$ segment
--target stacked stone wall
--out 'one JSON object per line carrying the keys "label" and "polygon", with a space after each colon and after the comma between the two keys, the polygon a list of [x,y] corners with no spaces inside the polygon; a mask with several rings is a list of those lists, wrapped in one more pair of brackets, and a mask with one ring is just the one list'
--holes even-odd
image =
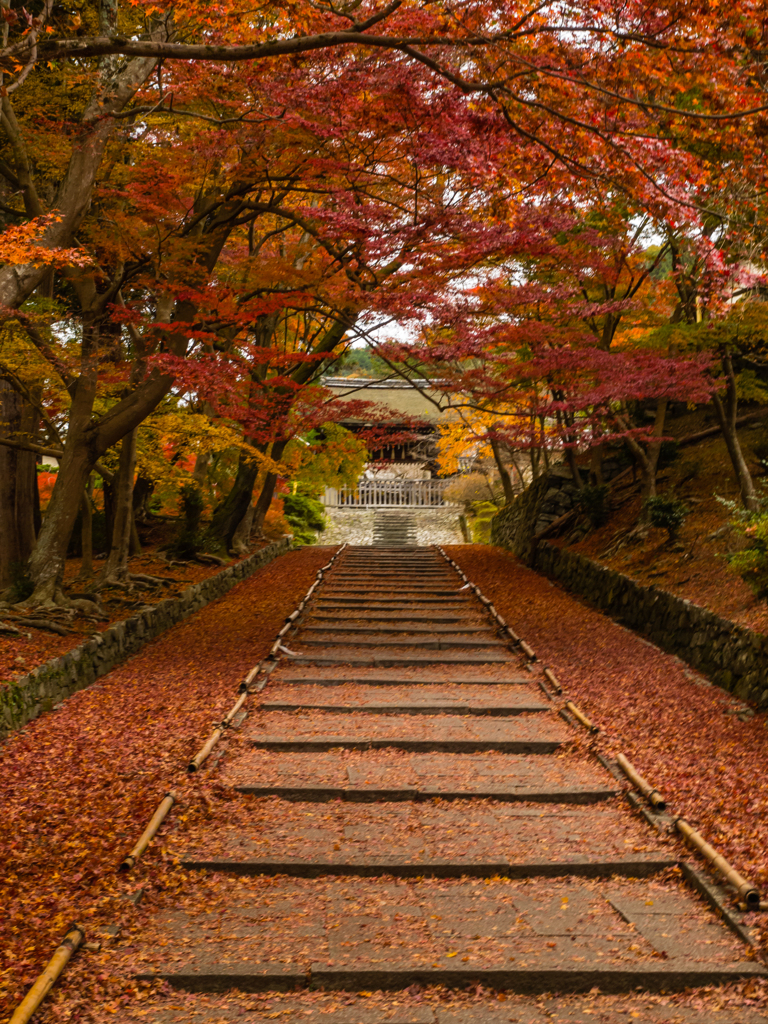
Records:
{"label": "stacked stone wall", "polygon": [[164,600],[126,620],[116,623],[69,652],[45,663],[28,674],[6,683],[0,682],[0,738],[19,728],[93,682],[136,653],[148,642],[214,600],[224,595],[239,582],[249,577],[290,547],[292,538],[284,538],[258,551],[248,558],[187,589],[177,598]]}
{"label": "stacked stone wall", "polygon": [[[464,536],[460,523],[461,508],[457,506],[431,507],[422,508],[403,506],[391,508],[393,514],[407,515],[413,527],[417,545],[424,546],[435,544],[464,544]],[[330,507],[325,509],[328,525],[318,538],[318,543],[331,544],[372,545],[374,537],[374,522],[376,510],[369,508],[342,507],[336,508]],[[386,515],[389,510],[380,508],[381,513]]]}
{"label": "stacked stone wall", "polygon": [[723,689],[764,709],[768,707],[768,638],[723,618],[691,602],[654,587],[646,587],[624,575],[592,561],[577,552],[542,541],[538,544],[534,563],[537,570],[556,580],[566,589],[587,599],[589,603],[645,637],[662,649],[679,657]]}

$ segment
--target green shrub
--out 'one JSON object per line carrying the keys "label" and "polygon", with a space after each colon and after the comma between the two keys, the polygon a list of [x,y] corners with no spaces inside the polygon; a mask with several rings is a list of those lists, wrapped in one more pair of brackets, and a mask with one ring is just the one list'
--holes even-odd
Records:
{"label": "green shrub", "polygon": [[652,526],[666,530],[671,541],[676,539],[688,513],[688,509],[683,502],[675,499],[657,496],[646,499],[642,507]]}
{"label": "green shrub", "polygon": [[472,543],[489,544],[491,539],[491,530],[492,520],[499,510],[497,505],[490,501],[478,501],[471,503],[467,513],[467,525]]}
{"label": "green shrub", "polygon": [[760,500],[760,508],[756,511],[746,510],[737,502],[717,496],[717,500],[729,510],[732,516],[730,523],[746,542],[746,548],[727,556],[729,570],[739,574],[760,600],[768,597],[768,497],[764,493]]}
{"label": "green shrub", "polygon": [[608,485],[585,485],[577,495],[577,504],[584,513],[593,527],[600,527],[607,521],[609,514],[609,504],[608,500],[609,490]]}
{"label": "green shrub", "polygon": [[326,522],[323,506],[317,499],[301,493],[286,495],[283,499],[283,510],[285,517],[292,529],[295,545],[300,546],[314,543],[317,539],[317,533],[325,530]]}

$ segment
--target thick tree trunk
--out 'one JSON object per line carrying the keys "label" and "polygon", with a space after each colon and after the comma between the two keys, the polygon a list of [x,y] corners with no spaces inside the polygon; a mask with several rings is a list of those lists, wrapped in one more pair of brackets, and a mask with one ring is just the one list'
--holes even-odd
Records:
{"label": "thick tree trunk", "polygon": [[276,473],[267,473],[260,493],[254,508],[252,531],[255,532],[257,537],[263,537],[263,529],[265,518],[273,498],[278,477]]}
{"label": "thick tree trunk", "polygon": [[[37,496],[36,457],[34,453],[0,446],[0,590],[7,588],[24,568],[35,545],[35,516]],[[35,441],[38,417],[34,409],[4,381],[0,380],[0,433],[15,440]]]}
{"label": "thick tree trunk", "polygon": [[108,556],[99,580],[99,586],[122,582],[127,578],[133,519],[133,491],[136,456],[136,430],[131,430],[123,439],[121,443],[118,472],[115,483],[115,512],[113,528]]}
{"label": "thick tree trunk", "polygon": [[[262,537],[265,518],[273,498],[278,477],[277,473],[267,472],[258,500],[254,506],[253,529],[257,537]],[[280,460],[290,438],[274,442],[270,454],[271,458],[276,462]]]}
{"label": "thick tree trunk", "polygon": [[236,530],[232,542],[232,550],[239,555],[243,555],[248,552],[255,511],[254,506],[250,503],[248,508]]}
{"label": "thick tree trunk", "polygon": [[[246,452],[241,450],[236,477],[228,494],[215,510],[207,535],[210,545],[229,552],[238,527],[249,509],[260,466],[260,460],[249,456]],[[262,454],[266,451],[266,445],[258,445],[253,448]]]}
{"label": "thick tree trunk", "polygon": [[514,486],[508,469],[503,460],[499,442],[495,439],[491,439],[490,442],[492,451],[499,473],[505,497],[506,504],[510,504],[515,496]]}
{"label": "thick tree trunk", "polygon": [[730,353],[726,351],[721,356],[723,369],[726,380],[726,399],[724,404],[720,394],[713,395],[713,402],[740,491],[741,500],[744,508],[750,511],[758,511],[760,504],[751,475],[742,451],[737,430],[738,399],[735,373]]}

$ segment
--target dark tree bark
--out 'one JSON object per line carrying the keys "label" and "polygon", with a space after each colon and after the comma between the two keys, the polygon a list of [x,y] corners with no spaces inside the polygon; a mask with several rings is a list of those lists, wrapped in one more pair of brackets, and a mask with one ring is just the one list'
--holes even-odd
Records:
{"label": "dark tree bark", "polygon": [[133,492],[136,457],[136,430],[131,430],[123,439],[121,443],[118,472],[115,482],[115,512],[109,552],[99,580],[99,587],[111,583],[120,583],[126,579],[128,571],[128,562],[133,524]]}
{"label": "dark tree bark", "polygon": [[738,405],[736,378],[731,355],[728,350],[723,350],[721,354],[722,364],[726,382],[725,403],[719,394],[713,395],[713,402],[740,491],[741,500],[744,508],[750,511],[758,511],[760,503],[739,441],[736,423],[737,419]]}
{"label": "dark tree bark", "polygon": [[[36,455],[32,452],[0,446],[0,589],[6,589],[13,581],[14,576],[23,570],[34,548],[36,539],[35,520],[36,507],[39,500],[36,475]],[[37,413],[6,381],[0,380],[0,433],[7,438],[31,442],[35,440],[38,421]]]}
{"label": "dark tree bark", "polygon": [[511,476],[507,467],[503,460],[500,443],[497,439],[491,438],[490,442],[492,451],[499,473],[505,497],[506,504],[510,504],[515,496],[514,487]]}
{"label": "dark tree bark", "polygon": [[[250,505],[259,470],[260,460],[241,450],[235,479],[231,488],[225,499],[215,509],[207,534],[210,546],[226,551],[230,550],[236,530],[246,514]],[[254,450],[262,454],[266,453],[267,445],[253,445]]]}

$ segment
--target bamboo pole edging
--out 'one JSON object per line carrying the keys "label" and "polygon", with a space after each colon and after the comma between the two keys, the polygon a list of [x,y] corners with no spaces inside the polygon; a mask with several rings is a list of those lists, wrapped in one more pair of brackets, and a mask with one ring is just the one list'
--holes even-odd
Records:
{"label": "bamboo pole edging", "polygon": [[168,814],[178,799],[178,795],[173,791],[169,791],[161,801],[142,835],[132,850],[119,865],[121,870],[130,870],[146,850]]}
{"label": "bamboo pole edging", "polygon": [[677,818],[673,825],[685,838],[736,891],[748,908],[756,910],[760,908],[761,901],[759,891],[748,881],[694,829],[682,818]]}
{"label": "bamboo pole edging", "polygon": [[[472,583],[456,562],[449,557],[440,545],[433,545],[436,549],[454,569],[462,580],[467,583],[480,600],[497,623],[501,631],[506,632],[508,638],[513,646],[519,646],[522,642],[520,638],[498,612],[492,602],[483,595],[479,587]],[[536,655],[532,653],[532,657],[528,655],[531,660],[536,660]]]}
{"label": "bamboo pole edging", "polygon": [[666,809],[666,802],[660,792],[654,787],[640,774],[623,754],[619,753],[616,757],[616,761],[623,772],[632,783],[656,810],[663,811]]}
{"label": "bamboo pole edging", "polygon": [[588,717],[581,712],[573,702],[569,700],[565,703],[565,707],[574,718],[590,732],[593,734],[599,732],[599,727],[594,724]]}
{"label": "bamboo pole edging", "polygon": [[551,668],[545,666],[544,671],[544,675],[554,690],[557,695],[562,695],[563,689],[557,678]]}
{"label": "bamboo pole edging", "polygon": [[68,928],[65,937],[57,948],[46,966],[30,988],[22,1001],[16,1008],[8,1024],[27,1024],[59,977],[72,957],[81,945],[85,937],[85,930],[79,925],[73,922]]}

